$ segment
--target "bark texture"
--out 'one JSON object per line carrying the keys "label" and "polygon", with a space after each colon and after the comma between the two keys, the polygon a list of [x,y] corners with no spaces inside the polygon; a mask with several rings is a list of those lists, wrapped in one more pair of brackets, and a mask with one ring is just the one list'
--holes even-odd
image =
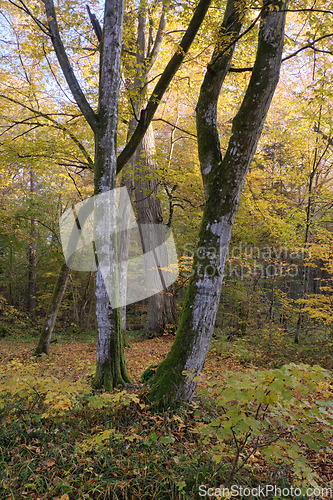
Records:
{"label": "bark texture", "polygon": [[[133,178],[133,185],[135,196],[135,204],[138,224],[147,226],[149,224],[163,224],[162,207],[157,193],[158,189],[157,166],[155,160],[155,140],[152,125],[149,126],[134,155],[131,163]],[[128,135],[128,141],[135,130],[136,122],[135,116],[139,116],[147,103],[147,89],[150,71],[160,51],[165,27],[165,6],[163,5],[155,40],[153,41],[148,29],[148,9],[145,1],[141,0],[138,12],[138,25],[136,47],[136,72],[131,87],[130,97],[135,115],[129,124]],[[157,336],[165,330],[167,323],[171,323],[174,319],[174,301],[172,291],[162,291],[148,298],[148,304],[145,328],[145,332],[148,338]],[[153,231],[149,232],[145,231],[145,242],[147,246],[144,251],[152,250],[163,243],[163,241],[156,241],[156,236]],[[127,175],[126,181],[128,189],[132,189]],[[146,265],[146,279],[149,279],[149,269]],[[122,310],[122,324],[125,324],[124,314]],[[123,246],[125,251],[125,242]]]}
{"label": "bark texture", "polygon": [[[116,138],[118,119],[118,107],[120,76],[120,64],[122,41],[122,32],[124,8],[124,0],[106,0],[105,4],[103,38],[101,43],[98,124],[95,133],[95,196],[116,188]],[[98,332],[97,349],[97,364],[93,387],[98,388],[104,387],[107,391],[120,384],[123,385],[129,381],[125,365],[120,309],[112,309],[101,271],[99,268],[96,274],[96,312]],[[113,247],[108,241],[108,232],[104,233],[105,221],[115,229],[115,205],[107,208],[101,205],[96,208],[100,213],[98,219],[95,223],[96,236],[99,240],[99,247],[102,251],[105,246],[109,255],[104,256],[100,254],[97,259],[107,258],[110,263],[110,274],[115,277],[115,286],[117,286],[117,244],[115,240]],[[102,212],[105,217],[100,217]]]}
{"label": "bark texture", "polygon": [[[155,152],[155,142],[152,128],[150,125],[134,157],[135,163],[135,176],[134,174],[135,197],[138,223],[143,225],[147,228],[149,224],[163,224],[163,218],[160,200],[157,195],[158,185],[154,160]],[[148,298],[148,304],[145,328],[145,335],[150,338],[160,335],[165,329],[168,323],[172,323],[175,318],[175,309],[172,290],[164,290]],[[153,231],[149,232],[145,231],[145,253],[162,245],[164,241],[159,232]],[[146,266],[146,278],[150,283],[149,272],[149,266]],[[166,267],[168,263],[165,256],[165,261],[162,267]]]}
{"label": "bark texture", "polygon": [[[98,30],[97,36],[102,38],[100,45],[100,68],[99,105],[97,114],[91,107],[75,75],[64,46],[60,34],[53,0],[42,0],[45,6],[48,27],[46,31],[40,23],[40,28],[50,36],[58,60],[68,85],[77,104],[95,135],[95,159],[94,163],[95,179],[95,194],[101,194],[115,187],[116,169],[116,135],[117,131],[120,66],[124,4],[124,0],[105,0],[105,4],[103,30]],[[110,309],[106,299],[106,291],[100,271],[98,270],[96,280],[97,319],[98,325],[97,362],[96,375],[94,381],[95,388],[103,386],[108,389],[118,384],[124,384],[128,379],[125,367],[121,332],[120,311]],[[173,77],[187,53],[209,7],[211,0],[200,0],[178,49],[168,64],[156,86],[145,110],[141,115],[139,122],[127,145],[119,156],[117,163],[117,173],[129,161],[143,138],[161,99]],[[161,39],[157,37],[150,53],[150,59],[147,63],[152,65]],[[115,254],[117,251],[117,243],[115,242]]]}
{"label": "bark texture", "polygon": [[216,114],[218,96],[231,59],[230,38],[236,41],[241,25],[241,11],[238,0],[228,0],[219,40],[202,86],[197,109],[197,126],[199,155],[206,193],[206,204],[200,229],[198,245],[204,258],[198,259],[198,251],[193,263],[193,274],[188,288],[174,344],[166,358],[158,367],[152,380],[150,397],[160,405],[165,405],[175,401],[192,400],[196,385],[195,377],[201,372],[207,355],[212,336],[222,285],[225,262],[234,219],[238,206],[241,192],[249,165],[253,157],[279,76],[284,38],[285,14],[285,3],[281,2],[270,5],[266,4],[262,11],[256,59],[251,78],[241,106],[233,121],[232,131],[227,150],[223,159],[218,138]]}
{"label": "bark texture", "polygon": [[[90,106],[72,68],[60,36],[53,0],[43,0],[45,7],[49,32],[57,58],[72,94],[76,102],[94,133],[95,141],[94,175],[95,189],[95,195],[102,194],[116,187],[116,136],[117,132],[120,70],[124,8],[124,0],[105,0],[103,30],[100,48],[99,97],[97,114]],[[100,268],[96,274],[96,312],[98,329],[96,374],[92,385],[97,388],[104,387],[107,391],[119,384],[124,384],[129,381],[124,362],[123,342],[119,309],[112,310]],[[95,229],[101,251],[104,247],[104,227],[99,227],[103,218],[99,217]],[[113,248],[105,247],[111,252],[108,256],[111,266],[116,268],[117,250],[115,241]],[[111,225],[115,223],[115,207],[110,207],[106,209],[106,219]],[[97,202],[96,208],[100,215],[104,205]],[[104,256],[100,255],[97,259]]]}

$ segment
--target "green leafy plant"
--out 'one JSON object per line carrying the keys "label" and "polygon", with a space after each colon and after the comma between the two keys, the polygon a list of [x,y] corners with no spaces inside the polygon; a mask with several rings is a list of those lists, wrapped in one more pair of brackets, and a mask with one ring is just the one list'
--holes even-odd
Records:
{"label": "green leafy plant", "polygon": [[307,460],[304,450],[310,449],[315,450],[329,448],[329,441],[333,428],[333,410],[331,381],[329,373],[319,366],[296,365],[292,363],[279,369],[262,371],[250,370],[245,373],[230,376],[224,381],[209,382],[208,394],[215,397],[216,416],[207,424],[201,424],[200,431],[204,443],[212,445],[212,460],[218,464],[230,463],[230,471],[227,481],[229,485],[237,473],[253,459],[254,454],[259,454],[267,461],[287,465],[292,469],[294,477],[310,485],[317,486],[318,477]]}

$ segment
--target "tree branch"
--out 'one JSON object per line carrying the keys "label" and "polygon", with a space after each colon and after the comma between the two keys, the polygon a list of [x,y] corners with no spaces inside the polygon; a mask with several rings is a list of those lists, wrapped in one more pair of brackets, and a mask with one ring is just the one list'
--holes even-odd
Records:
{"label": "tree branch", "polygon": [[[314,50],[319,52],[321,50],[314,48],[314,44],[326,38],[332,37],[333,33],[329,33],[331,34],[324,35],[314,40],[291,54],[287,56],[282,59],[282,63],[294,57],[304,50],[310,48]],[[229,72],[239,73],[251,71],[253,70],[253,67],[238,68],[230,67]],[[332,54],[330,51],[322,51],[326,53]]]}
{"label": "tree branch", "polygon": [[68,85],[76,102],[91,128],[94,132],[97,127],[97,116],[88,102],[75,75],[69,60],[59,32],[53,0],[43,0],[45,6],[49,29],[53,45],[55,51],[60,65]]}
{"label": "tree branch", "polygon": [[304,46],[299,49],[298,50],[282,59],[282,62],[284,62],[295,56],[302,51],[307,49],[308,48],[313,48],[314,44],[322,40],[333,36],[333,33],[329,33],[331,34],[324,35],[316,39]]}
{"label": "tree branch", "polygon": [[100,43],[102,39],[102,29],[98,20],[95,14],[91,13],[89,5],[86,5],[86,7],[91,23],[97,38]]}
{"label": "tree branch", "polygon": [[208,10],[211,0],[200,0],[196,8],[192,18],[177,51],[172,57],[167,65],[150,98],[145,109],[141,111],[140,120],[131,138],[123,150],[118,157],[117,164],[117,174],[126,165],[134,153],[145,134],[153,117],[164,94],[173,77],[179,68],[193,41]]}
{"label": "tree branch", "polygon": [[31,18],[36,24],[42,32],[48,36],[50,36],[50,32],[47,27],[47,26],[43,24],[40,20],[36,18],[22,0],[18,0],[19,4],[22,4],[20,5],[19,5],[12,0],[8,0],[11,4],[20,10],[29,15]]}
{"label": "tree branch", "polygon": [[196,134],[191,133],[180,127],[170,122],[169,121],[162,118],[154,118],[156,119],[152,119],[152,121],[161,121],[169,125],[178,130],[183,132],[188,135],[195,138],[197,137]]}
{"label": "tree branch", "polygon": [[[40,111],[34,109],[29,106],[10,97],[2,94],[0,94],[0,98],[2,98],[19,105],[26,109],[35,115],[44,118],[52,123],[51,127],[61,130],[67,134],[77,146],[80,150],[87,161],[90,169],[94,169],[94,163],[92,159],[87,151],[83,145],[75,135],[64,125],[59,123],[53,118],[49,115]],[[41,123],[36,126],[43,126]]]}
{"label": "tree branch", "polygon": [[150,72],[149,71],[153,65],[157,57],[161,47],[162,43],[163,35],[165,28],[166,24],[165,15],[165,4],[163,3],[162,11],[158,28],[154,44],[150,53],[147,57],[145,62],[146,72]]}

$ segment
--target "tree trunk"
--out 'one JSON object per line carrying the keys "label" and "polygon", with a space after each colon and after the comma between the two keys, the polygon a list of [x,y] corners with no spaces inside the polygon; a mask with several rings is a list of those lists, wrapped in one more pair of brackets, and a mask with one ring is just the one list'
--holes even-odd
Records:
{"label": "tree trunk", "polygon": [[[153,225],[163,224],[163,218],[160,200],[157,195],[158,185],[155,160],[155,141],[152,127],[150,124],[134,156],[134,188],[138,225],[154,224]],[[165,14],[163,5],[156,38],[152,48],[147,41],[147,6],[145,1],[141,0],[138,15],[137,51],[136,56],[137,69],[132,88],[134,98],[132,103],[136,114],[139,115],[147,101],[147,87],[151,68],[160,50],[165,26]],[[157,293],[149,297],[145,328],[145,333],[148,338],[158,336],[165,330],[167,323],[173,322],[175,318],[175,308],[172,290],[168,289]],[[147,240],[151,237],[151,241],[146,241],[148,247],[146,251],[154,249],[159,244],[164,243],[156,241],[157,232],[144,232]],[[146,267],[146,280],[149,280],[149,269]]]}
{"label": "tree trunk", "polygon": [[[198,248],[205,251],[204,258],[198,259],[198,252],[194,253],[193,272],[185,299],[174,344],[164,361],[159,365],[152,380],[150,398],[160,405],[164,405],[183,400],[191,401],[196,385],[196,376],[202,371],[211,340],[220,297],[225,263],[233,223],[247,171],[254,154],[262,129],[279,77],[284,36],[285,12],[273,10],[266,4],[262,11],[256,59],[251,78],[241,106],[233,121],[232,131],[227,150],[223,159],[221,153],[217,127],[217,102],[222,84],[229,67],[232,52],[231,43],[237,38],[241,25],[241,13],[238,0],[228,0],[219,40],[206,74],[201,90],[197,108],[197,124],[199,156],[207,199],[199,234]],[[286,3],[279,3],[285,11]]]}
{"label": "tree trunk", "polygon": [[44,327],[40,335],[39,341],[34,354],[43,354],[41,353],[49,354],[49,350],[52,336],[58,312],[66,287],[70,271],[69,267],[67,265],[65,261],[62,266],[54,289],[48,311]]}
{"label": "tree trunk", "polygon": [[[96,312],[98,333],[97,348],[97,363],[93,386],[110,390],[129,381],[125,365],[120,308],[112,308],[103,277],[100,265],[108,263],[110,275],[116,290],[118,285],[117,274],[117,242],[108,237],[111,230],[116,231],[115,198],[108,207],[103,198],[97,196],[95,204],[95,215],[98,211],[98,216],[95,220],[95,245],[98,244],[99,250],[97,254],[99,265],[96,275]],[[100,74],[98,123],[95,134],[95,195],[99,195],[115,189],[116,185],[116,137],[118,118],[118,103],[120,76],[120,65],[124,4],[124,0],[105,0],[104,27],[100,58]]]}
{"label": "tree trunk", "polygon": [[[135,196],[138,223],[142,225],[154,224],[152,225],[163,224],[162,210],[160,200],[157,195],[158,181],[154,171],[156,171],[154,159],[155,153],[155,142],[152,127],[150,126],[147,131],[143,140],[135,155],[135,172],[134,176]],[[152,338],[158,336],[164,331],[168,323],[172,323],[175,319],[175,308],[172,290],[168,289],[157,293],[148,298],[148,305],[145,328],[145,333],[148,338]],[[145,248],[145,252],[155,249],[163,243],[156,231],[151,231],[149,235],[145,231],[145,242],[150,248]],[[146,279],[150,281],[148,267],[146,270]],[[169,265],[165,260],[165,266]]]}
{"label": "tree trunk", "polygon": [[[100,45],[99,99],[98,114],[94,111],[87,99],[73,70],[60,35],[55,8],[53,0],[44,0],[48,30],[58,61],[71,92],[78,106],[95,135],[95,195],[99,195],[115,188],[116,175],[131,158],[141,141],[171,80],[185,57],[208,9],[211,0],[200,0],[194,12],[193,16],[177,50],[170,60],[162,74],[148,102],[146,109],[142,112],[136,128],[127,145],[116,160],[116,135],[117,131],[120,69],[124,7],[124,0],[105,0],[103,31],[98,29],[99,37],[102,31],[102,39]],[[100,268],[96,276],[96,305],[98,329],[97,356],[97,365],[94,386],[109,389],[118,384],[124,384],[128,379],[123,359],[123,346],[121,333],[120,309],[112,310],[107,300],[107,293]],[[149,57],[148,65],[154,61],[160,40],[156,40]],[[103,240],[103,227],[95,227],[97,236]],[[113,255],[116,259],[117,245],[114,241]],[[164,30],[158,29],[159,35]],[[110,227],[106,233],[110,234]],[[99,246],[103,250],[103,243]]]}
{"label": "tree trunk", "polygon": [[[28,266],[28,293],[27,308],[29,312],[34,317],[36,313],[36,297],[37,275],[37,250],[38,232],[36,216],[32,215],[30,221],[30,239],[29,243]],[[35,203],[33,198],[37,190],[36,177],[35,173],[31,168],[30,173],[30,198],[31,210],[33,210]]]}
{"label": "tree trunk", "polygon": [[[313,187],[314,179],[320,163],[321,159],[320,157],[318,161],[318,154],[319,132],[317,132],[315,152],[314,159],[311,172],[309,177],[308,194],[308,200],[306,210],[306,223],[304,241],[304,251],[307,252],[309,245],[310,233],[314,211],[313,202]],[[303,257],[302,268],[302,293],[301,298],[302,300],[306,299],[307,294],[308,290],[308,276],[309,268],[306,264],[305,260]],[[300,336],[304,321],[304,304],[301,304],[297,322],[295,335],[294,339],[294,343],[299,344]],[[320,125],[321,118],[319,115],[319,129]]]}

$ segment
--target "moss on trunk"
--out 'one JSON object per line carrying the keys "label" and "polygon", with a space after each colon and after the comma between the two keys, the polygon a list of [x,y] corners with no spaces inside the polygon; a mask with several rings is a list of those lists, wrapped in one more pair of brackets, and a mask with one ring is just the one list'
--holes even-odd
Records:
{"label": "moss on trunk", "polygon": [[[168,355],[158,367],[151,381],[150,399],[160,406],[165,406],[181,401],[189,401],[193,396],[196,384],[195,378],[202,371],[211,340],[221,291],[225,261],[230,240],[232,227],[246,175],[256,149],[266,115],[279,78],[284,36],[285,13],[269,10],[265,12],[265,19],[260,26],[256,59],[252,76],[241,106],[233,122],[232,131],[227,150],[222,161],[217,131],[216,115],[215,111],[220,90],[229,62],[223,47],[215,50],[201,89],[197,110],[197,123],[199,155],[207,199],[200,230],[197,249],[200,249],[200,259],[197,250],[193,263],[193,270],[174,343]],[[229,20],[230,12],[237,12],[237,0],[228,0],[225,17],[222,27],[234,26]]]}

